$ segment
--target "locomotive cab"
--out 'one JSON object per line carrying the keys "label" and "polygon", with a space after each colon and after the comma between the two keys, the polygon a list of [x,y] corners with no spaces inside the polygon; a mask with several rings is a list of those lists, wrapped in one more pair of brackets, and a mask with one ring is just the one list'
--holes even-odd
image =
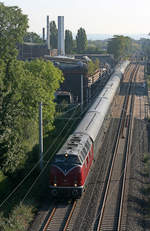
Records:
{"label": "locomotive cab", "polygon": [[50,172],[50,185],[51,193],[53,196],[57,196],[58,195],[63,194],[63,196],[69,196],[78,197],[82,192],[82,182],[81,165],[82,165],[81,161],[77,155],[75,155],[66,153],[64,154],[56,155],[51,165]]}
{"label": "locomotive cab", "polygon": [[72,135],[71,135],[63,146],[55,156],[54,159],[51,164],[50,171],[50,190],[52,195],[55,196],[63,194],[63,196],[70,196],[74,198],[78,198],[81,196],[83,189],[85,185],[86,178],[88,174],[89,169],[92,162],[93,156],[93,149],[92,142],[88,135],[82,134],[77,132]]}

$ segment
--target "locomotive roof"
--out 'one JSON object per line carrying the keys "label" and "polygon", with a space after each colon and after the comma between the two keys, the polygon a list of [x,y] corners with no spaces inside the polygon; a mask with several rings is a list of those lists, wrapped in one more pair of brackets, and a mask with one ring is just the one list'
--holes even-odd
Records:
{"label": "locomotive roof", "polygon": [[[82,151],[84,146],[88,143],[89,144],[91,144],[91,141],[88,135],[79,133],[74,134],[70,135],[66,142],[65,143],[62,147],[58,152],[56,155],[65,155],[63,154],[72,155],[80,155],[81,151]],[[90,148],[90,145],[89,146]]]}

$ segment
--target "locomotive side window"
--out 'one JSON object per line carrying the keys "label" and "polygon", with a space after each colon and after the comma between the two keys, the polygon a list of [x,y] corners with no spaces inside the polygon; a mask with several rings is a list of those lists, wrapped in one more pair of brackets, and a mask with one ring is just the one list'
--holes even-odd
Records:
{"label": "locomotive side window", "polygon": [[87,151],[86,151],[85,147],[83,147],[83,151],[85,156],[87,155]]}
{"label": "locomotive side window", "polygon": [[86,151],[85,153],[83,149],[81,152],[83,157],[84,160],[86,156]]}
{"label": "locomotive side window", "polygon": [[88,140],[87,140],[85,145],[89,151],[90,145],[90,144]]}
{"label": "locomotive side window", "polygon": [[89,147],[86,142],[85,147],[88,152],[89,149]]}
{"label": "locomotive side window", "polygon": [[85,158],[83,151],[81,151],[80,156],[82,156],[83,161],[85,159],[84,156]]}
{"label": "locomotive side window", "polygon": [[83,163],[84,159],[82,155],[79,155],[79,160],[80,158],[81,163]]}

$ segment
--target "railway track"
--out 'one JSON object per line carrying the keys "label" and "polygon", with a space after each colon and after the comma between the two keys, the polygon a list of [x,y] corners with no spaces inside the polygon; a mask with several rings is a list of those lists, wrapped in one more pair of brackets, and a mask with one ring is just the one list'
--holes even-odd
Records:
{"label": "railway track", "polygon": [[[129,137],[132,136],[132,129],[133,123],[132,119],[133,109],[131,105],[135,104],[134,103],[134,83],[136,74],[138,71],[138,67],[135,67],[135,65],[131,65],[126,72],[126,79],[123,84],[125,86],[125,90],[123,91],[122,95],[119,96],[122,101],[122,103],[117,106],[120,110],[122,106],[123,108],[122,112],[115,112],[118,113],[117,117],[119,122],[120,113],[121,114],[122,120],[118,129],[117,133],[119,134],[117,142],[118,142],[117,147],[113,148],[114,152],[116,149],[116,155],[115,160],[113,166],[114,170],[112,172],[109,186],[107,186],[105,184],[109,177],[106,172],[106,181],[104,176],[100,178],[104,169],[100,165],[103,160],[101,155],[98,169],[94,179],[90,180],[89,181],[87,190],[85,194],[80,200],[77,205],[73,206],[74,201],[69,204],[60,204],[55,206],[51,211],[49,215],[46,219],[45,226],[39,231],[46,230],[50,230],[54,231],[65,230],[74,231],[78,230],[80,231],[85,230],[89,231],[98,230],[102,231],[109,230],[127,230],[126,223],[126,210],[127,195],[126,191],[128,190],[126,186],[129,179],[128,174],[127,162],[128,160],[128,154],[130,154],[130,145],[132,140],[133,139]],[[115,134],[112,138],[112,135],[108,137],[106,147],[107,145],[106,152],[109,148],[109,141],[113,139],[115,141]],[[103,205],[102,201],[104,201],[106,189],[108,187],[108,192],[106,196],[106,204]],[[102,191],[97,202],[95,202],[96,198],[96,194],[100,193],[100,189]],[[139,99],[140,108],[139,115],[141,117],[141,99]],[[86,201],[86,205],[82,210],[82,206]],[[104,149],[103,151],[103,156],[105,156]],[[79,220],[76,224],[77,219],[77,215]],[[106,161],[110,162],[106,157]],[[101,172],[97,172],[101,168]],[[130,72],[133,72],[132,76]],[[115,120],[115,122],[120,123]],[[109,152],[111,153],[111,148]],[[125,152],[127,154],[124,156]],[[94,172],[95,168],[92,170]],[[128,80],[130,83],[129,85]],[[103,210],[104,205],[104,212]]]}
{"label": "railway track", "polygon": [[66,202],[67,203],[57,204],[52,208],[50,213],[46,220],[46,222],[43,228],[42,227],[42,231],[59,231],[59,230],[63,231],[67,231],[68,229],[69,224],[73,213],[75,209],[77,201],[71,201],[70,203]]}
{"label": "railway track", "polygon": [[103,195],[103,199],[100,206],[99,210],[99,214],[94,230],[104,230],[102,231],[109,230],[114,230],[118,231],[126,230],[126,216],[124,211],[126,206],[124,206],[125,202],[126,194],[126,181],[128,174],[127,168],[128,158],[130,152],[130,148],[132,139],[133,115],[134,97],[133,91],[134,89],[134,85],[135,79],[139,68],[140,67],[136,66],[133,71],[130,79],[130,83],[128,87],[127,94],[125,97],[122,111],[121,116],[120,124],[114,150],[114,153],[108,178],[107,183]]}

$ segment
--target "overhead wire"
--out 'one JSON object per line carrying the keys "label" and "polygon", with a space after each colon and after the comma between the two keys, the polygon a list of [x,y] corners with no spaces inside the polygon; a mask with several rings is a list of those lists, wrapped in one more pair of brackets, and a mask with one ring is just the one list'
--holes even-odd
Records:
{"label": "overhead wire", "polygon": [[[5,202],[9,199],[24,182],[35,169],[37,167],[41,160],[41,157],[37,162],[28,173],[21,181],[12,191],[3,201],[0,205],[0,209],[2,207]],[[54,140],[50,146],[49,146],[47,150],[43,155],[44,158],[46,156],[48,152],[52,147],[55,143],[59,137],[60,137],[64,130],[67,126],[69,122],[69,119],[68,121],[63,128],[59,134]],[[73,115],[75,112],[77,111],[73,112]],[[77,108],[79,106],[78,104]]]}
{"label": "overhead wire", "polygon": [[[49,158],[49,159],[40,173],[30,187],[22,200],[22,202],[23,202],[32,189],[35,184],[42,174],[47,167],[52,158],[53,158],[54,154]],[[64,141],[68,135],[69,133],[76,121],[75,120],[73,124],[72,122],[72,124],[69,129],[68,129],[66,134],[63,138],[61,144],[59,144],[59,146],[55,149],[54,153],[56,153],[57,149],[58,151]]]}
{"label": "overhead wire", "polygon": [[[50,146],[49,146],[47,150],[43,155],[44,156],[40,158],[37,162],[28,173],[21,181],[12,191],[3,201],[0,205],[0,209],[4,204],[18,189],[25,181],[31,174],[33,172],[40,162],[42,158],[46,156],[49,151],[52,147],[63,132],[64,130],[67,126],[69,122],[72,117],[70,117],[65,125],[59,134],[54,140]],[[90,106],[93,102],[96,97],[99,93],[97,95],[97,92],[94,96],[90,97],[89,101],[93,100],[92,101],[91,103],[90,101],[81,113],[81,115],[85,113],[85,112]],[[37,176],[37,180],[39,178],[45,169],[45,168],[44,166],[44,170],[42,170],[38,177]],[[75,108],[77,109],[80,105],[79,103]],[[50,161],[53,156],[49,159],[48,163]],[[33,186],[36,182],[36,179],[33,184]],[[64,140],[66,137],[67,136],[64,136]],[[75,112],[72,113],[75,114],[76,110]],[[74,123],[73,123],[71,127],[72,127]],[[47,166],[48,162],[46,165]]]}
{"label": "overhead wire", "polygon": [[[47,162],[47,164],[45,165],[40,173],[34,181],[30,187],[22,200],[22,203],[24,201],[28,194],[29,194],[36,183],[37,181],[43,173],[47,167],[47,166],[53,157],[53,155],[51,155],[51,156]],[[66,138],[67,137],[69,132],[72,128],[73,126],[76,122],[76,120],[73,124],[72,122],[72,125],[71,125],[69,130],[67,130],[66,136],[63,137],[63,141],[61,143],[56,149],[54,152],[55,153],[61,146],[63,142]],[[84,110],[85,113],[86,109],[86,107]],[[78,119],[77,117],[76,119]]]}

